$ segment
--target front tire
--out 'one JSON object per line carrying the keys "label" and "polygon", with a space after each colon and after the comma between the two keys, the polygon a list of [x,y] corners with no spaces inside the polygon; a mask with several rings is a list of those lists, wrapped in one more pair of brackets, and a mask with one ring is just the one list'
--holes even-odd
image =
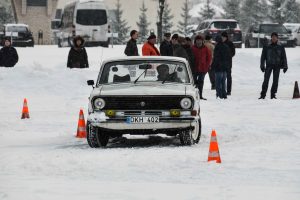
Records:
{"label": "front tire", "polygon": [[109,139],[109,135],[104,131],[98,128],[91,125],[90,122],[87,122],[87,141],[90,147],[92,148],[96,148],[103,147],[107,146]]}
{"label": "front tire", "polygon": [[200,141],[201,131],[201,119],[199,119],[196,123],[193,130],[187,130],[181,131],[179,135],[180,141],[182,145],[189,146],[195,144],[196,144]]}

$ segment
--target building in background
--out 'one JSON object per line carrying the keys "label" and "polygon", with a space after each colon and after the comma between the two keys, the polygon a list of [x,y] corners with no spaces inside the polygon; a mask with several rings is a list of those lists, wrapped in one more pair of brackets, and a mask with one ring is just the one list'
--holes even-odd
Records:
{"label": "building in background", "polygon": [[34,41],[35,39],[35,44],[51,44],[51,19],[55,18],[58,0],[11,0],[13,9],[14,10],[15,20],[17,23],[21,23],[28,24],[30,28],[33,33]]}
{"label": "building in background", "polygon": [[[138,30],[138,28],[136,22],[140,21],[139,20],[139,17],[141,13],[140,9],[142,6],[143,0],[120,0],[122,11],[123,9],[123,16],[122,14],[123,19],[127,21],[131,29],[135,29]],[[157,31],[157,27],[156,23],[158,22],[158,0],[144,0],[145,5],[147,9],[148,9],[146,13],[148,22],[152,23],[149,26],[149,30],[154,30],[155,34]],[[177,26],[179,21],[182,20],[181,18],[183,4],[186,0],[166,0],[168,3],[171,10],[171,14],[174,15],[173,22],[173,27],[171,30],[174,32],[178,30]],[[117,8],[116,7],[117,0],[104,0],[104,1],[108,7],[109,10],[113,10]],[[74,1],[75,0],[58,0],[57,8],[59,9],[63,8],[66,3]]]}

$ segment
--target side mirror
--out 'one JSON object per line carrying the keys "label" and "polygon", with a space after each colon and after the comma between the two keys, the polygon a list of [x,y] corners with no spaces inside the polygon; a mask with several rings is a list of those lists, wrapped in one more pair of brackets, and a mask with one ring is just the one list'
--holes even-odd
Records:
{"label": "side mirror", "polygon": [[254,33],[258,33],[259,32],[258,29],[254,29],[253,32]]}
{"label": "side mirror", "polygon": [[88,80],[87,83],[89,86],[94,86],[94,80]]}
{"label": "side mirror", "polygon": [[290,30],[288,30],[288,33],[291,34],[293,32]]}

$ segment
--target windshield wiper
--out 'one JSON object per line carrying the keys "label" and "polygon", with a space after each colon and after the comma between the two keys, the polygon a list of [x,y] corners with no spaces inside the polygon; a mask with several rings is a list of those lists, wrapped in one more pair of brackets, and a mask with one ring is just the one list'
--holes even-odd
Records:
{"label": "windshield wiper", "polygon": [[146,69],[143,71],[144,72],[140,74],[138,78],[134,81],[134,84],[136,84],[136,83],[143,74],[145,74],[145,76],[148,69]]}

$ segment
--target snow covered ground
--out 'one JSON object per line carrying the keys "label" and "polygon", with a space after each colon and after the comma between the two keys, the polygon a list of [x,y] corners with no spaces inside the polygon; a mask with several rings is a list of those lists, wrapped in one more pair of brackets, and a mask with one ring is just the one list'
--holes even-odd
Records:
{"label": "snow covered ground", "polygon": [[[86,80],[97,78],[101,60],[123,54],[124,46],[115,46],[109,49],[95,48],[87,48],[91,68],[82,70],[76,69],[71,70],[66,68],[66,60],[69,49],[52,46],[37,46],[33,48],[17,48],[21,61],[13,68],[0,68],[0,200],[22,199],[26,200],[95,199],[123,199],[127,200],[154,199],[186,199],[190,200],[209,199],[240,200],[281,199],[300,200],[300,100],[292,100],[294,81],[300,81],[300,48],[287,49],[289,69],[286,74],[281,73],[276,101],[268,99],[258,101],[263,75],[259,67],[261,49],[238,49],[234,58],[232,95],[226,100],[215,100],[215,91],[210,90],[210,84],[207,76],[204,88],[204,95],[209,101],[201,101],[202,133],[200,143],[191,147],[181,147],[177,139],[162,136],[144,137],[131,137],[110,145],[105,149],[90,149],[85,139],[75,139],[79,110],[83,108],[86,116],[89,94],[92,88],[86,85]],[[207,162],[211,130],[216,128],[222,163]],[[20,120],[24,97],[27,98],[31,118],[27,120]]]}

